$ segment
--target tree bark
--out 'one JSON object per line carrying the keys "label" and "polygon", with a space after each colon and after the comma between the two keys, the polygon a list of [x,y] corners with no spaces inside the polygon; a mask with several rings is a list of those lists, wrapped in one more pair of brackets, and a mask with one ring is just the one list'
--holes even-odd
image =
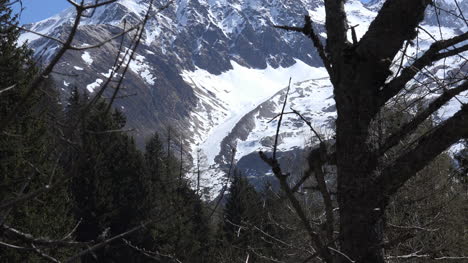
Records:
{"label": "tree bark", "polygon": [[[436,41],[424,55],[402,70],[400,74],[387,83],[388,78],[392,75],[391,64],[402,47],[417,37],[417,27],[423,21],[425,10],[433,2],[429,0],[387,0],[363,37],[350,43],[347,38],[348,25],[344,8],[344,0],[325,0],[327,42],[322,56],[327,67],[333,87],[337,111],[336,134],[337,195],[339,208],[339,250],[330,249],[338,263],[384,263],[383,240],[384,212],[389,199],[403,184],[448,147],[460,139],[468,137],[468,109],[465,105],[456,115],[438,126],[429,134],[422,136],[408,149],[399,153],[392,164],[384,164],[379,158],[388,150],[398,144],[402,137],[413,135],[414,130],[451,99],[467,89],[465,82],[458,87],[447,90],[411,121],[405,125],[382,145],[372,130],[374,122],[387,102],[400,92],[423,68],[438,60],[467,50],[468,46],[455,47],[468,39],[468,32],[446,40]],[[305,33],[305,28],[279,27]],[[323,49],[322,45],[315,44],[319,49]],[[453,49],[445,51],[449,46]]]}
{"label": "tree bark", "polygon": [[[337,107],[336,138],[338,193],[338,199],[340,219],[340,253],[337,253],[337,262],[376,263],[384,263],[383,251],[382,246],[385,203],[374,181],[380,176],[378,157],[375,153],[379,146],[377,141],[370,130],[372,121],[381,109],[380,96],[380,88],[391,73],[389,69],[391,62],[405,42],[415,37],[415,28],[422,21],[425,9],[430,1],[388,0],[370,26],[368,31],[357,44],[352,44],[346,41],[340,46],[329,44],[334,72],[334,94]],[[342,36],[343,30],[332,19],[327,27],[329,39],[334,35]],[[327,18],[340,17],[335,7],[335,14],[327,12]],[[337,32],[333,32],[334,28],[338,28]]]}

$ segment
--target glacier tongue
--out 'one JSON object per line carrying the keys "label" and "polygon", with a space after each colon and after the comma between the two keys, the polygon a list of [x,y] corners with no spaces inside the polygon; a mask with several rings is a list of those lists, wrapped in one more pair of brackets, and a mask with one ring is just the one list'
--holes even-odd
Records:
{"label": "glacier tongue", "polygon": [[[261,148],[260,141],[263,137],[274,135],[273,126],[268,124],[269,118],[263,115],[256,114],[254,129],[251,130],[246,138],[240,138],[235,130],[245,117],[259,111],[263,104],[273,101],[279,106],[283,103],[285,90],[288,84],[289,79],[292,78],[292,88],[288,105],[302,112],[306,112],[305,117],[314,116],[313,123],[318,123],[322,130],[328,128],[321,124],[326,122],[327,118],[335,114],[334,111],[323,114],[324,105],[332,106],[334,103],[330,84],[328,80],[326,70],[322,67],[312,67],[297,59],[293,66],[285,68],[281,67],[275,68],[269,66],[265,69],[255,69],[244,67],[231,60],[233,69],[218,75],[214,75],[198,67],[195,71],[183,71],[182,75],[185,81],[192,86],[199,100],[191,115],[192,151],[192,156],[203,154],[206,158],[206,170],[203,177],[212,188],[211,193],[213,198],[225,184],[225,169],[231,158],[226,151],[225,139],[230,136],[234,136],[228,147],[238,148],[235,160],[239,160],[243,156]],[[302,129],[295,131],[297,136],[285,137],[279,145],[279,150],[288,150],[294,147],[303,147],[305,138],[309,134]],[[284,129],[287,133],[293,130],[292,122],[285,121]]]}
{"label": "glacier tongue", "polygon": [[200,100],[193,112],[192,116],[194,125],[193,130],[196,131],[194,135],[194,145],[192,152],[201,149],[206,156],[209,164],[211,165],[215,163],[215,157],[219,154],[221,142],[229,133],[239,121],[243,117],[249,112],[281,90],[285,88],[290,77],[294,83],[303,81],[313,78],[317,78],[326,77],[325,69],[312,67],[296,59],[296,63],[292,66],[287,68],[280,67],[275,69],[269,66],[265,69],[253,69],[241,66],[232,60],[233,69],[225,72],[219,75],[213,75],[206,71],[198,68],[196,71],[184,71],[182,75],[185,81],[193,87]]}

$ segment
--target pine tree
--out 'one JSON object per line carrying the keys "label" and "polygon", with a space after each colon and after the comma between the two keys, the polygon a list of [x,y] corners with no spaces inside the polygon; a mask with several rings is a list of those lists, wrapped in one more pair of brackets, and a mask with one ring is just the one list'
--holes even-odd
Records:
{"label": "pine tree", "polygon": [[221,240],[221,247],[226,247],[223,257],[229,257],[233,259],[245,259],[248,253],[250,259],[254,262],[256,257],[250,250],[261,247],[261,239],[257,229],[262,227],[262,202],[261,197],[256,191],[248,182],[246,178],[241,175],[238,171],[235,171],[229,190],[223,212],[223,217],[218,235]]}
{"label": "pine tree", "polygon": [[[19,32],[15,26],[17,22],[17,16],[13,15],[9,5],[10,1],[0,0],[0,122],[9,114],[19,101],[25,99],[24,105],[15,112],[15,121],[7,127],[0,137],[0,200],[5,201],[14,199],[46,186],[56,178],[60,178],[63,172],[58,163],[61,153],[57,147],[58,136],[56,132],[54,119],[60,112],[55,91],[51,81],[44,83],[40,89],[27,98],[23,98],[31,80],[37,72],[32,59],[32,52],[24,45],[18,47],[17,43]],[[2,224],[19,229],[36,237],[44,237],[60,239],[70,231],[74,225],[70,212],[69,201],[70,199],[65,186],[54,189],[47,194],[40,195],[35,198],[19,204],[10,209],[0,210],[0,219]],[[31,250],[23,251],[1,248],[2,261],[23,262],[37,261],[38,257]],[[30,247],[28,243],[23,240],[16,240],[3,231],[1,235],[3,240],[22,246]],[[68,249],[44,249],[46,253],[60,258],[70,252]]]}
{"label": "pine tree", "polygon": [[[101,240],[124,232],[148,219],[143,206],[145,197],[144,186],[144,164],[143,157],[136,147],[132,138],[119,131],[125,124],[125,118],[121,112],[107,113],[107,104],[101,101],[94,105],[80,122],[78,133],[80,147],[74,155],[77,159],[76,169],[71,171],[74,206],[76,218],[81,218],[82,222],[77,230],[77,241],[92,241]],[[143,256],[122,242],[110,245],[96,252],[97,259],[92,255],[85,256],[82,260],[86,262],[127,262],[131,260],[136,263],[144,260]],[[85,100],[80,102],[79,95],[73,94],[70,100],[69,110],[86,108],[78,104],[89,103]],[[144,232],[127,237],[134,245],[140,245],[145,236]]]}
{"label": "pine tree", "polygon": [[147,247],[149,250],[158,251],[162,254],[166,255],[166,260],[176,259],[185,262],[209,262],[210,242],[210,232],[208,218],[206,217],[204,205],[198,196],[189,186],[188,182],[176,167],[180,167],[180,161],[176,157],[172,155],[170,147],[164,147],[157,133],[147,142],[145,156],[147,172],[145,187],[150,190],[146,192],[151,196],[147,196],[148,207],[152,218],[157,222],[150,227],[152,234],[152,240],[147,242]]}
{"label": "pine tree", "polygon": [[387,218],[387,243],[390,244],[386,247],[388,255],[408,255],[417,251],[422,255],[430,255],[429,257],[413,258],[410,262],[438,262],[432,258],[464,255],[466,248],[462,245],[466,239],[466,234],[460,231],[467,222],[464,212],[467,208],[467,197],[462,180],[458,180],[453,172],[451,157],[447,154],[441,154],[436,160],[408,182],[397,194],[392,200],[386,212]]}

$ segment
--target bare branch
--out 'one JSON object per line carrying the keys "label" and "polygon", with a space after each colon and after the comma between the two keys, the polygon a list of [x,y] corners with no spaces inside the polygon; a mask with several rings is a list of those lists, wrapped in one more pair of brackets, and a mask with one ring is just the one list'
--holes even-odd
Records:
{"label": "bare branch", "polygon": [[116,0],[108,0],[106,1],[100,2],[93,4],[86,5],[82,8],[87,9],[92,9],[106,5],[116,2],[118,1]]}
{"label": "bare branch", "polygon": [[276,154],[278,143],[279,133],[283,116],[285,108],[287,103],[287,99],[289,94],[291,83],[291,79],[290,77],[289,82],[285,96],[285,98],[279,119],[277,126],[276,134],[275,135],[275,139],[273,147],[273,159],[276,159]]}
{"label": "bare branch", "polygon": [[397,77],[384,86],[384,87],[380,93],[381,98],[380,99],[379,105],[383,105],[390,99],[403,89],[408,82],[425,67],[438,60],[458,54],[460,52],[468,49],[468,44],[442,53],[439,52],[464,41],[468,39],[468,32],[463,34],[450,39],[438,41],[433,43],[429,49],[419,58],[414,61],[411,65],[402,70],[401,74]]}
{"label": "bare branch", "polygon": [[87,242],[82,242],[70,241],[65,239],[59,240],[52,240],[47,238],[41,237],[35,237],[32,235],[21,231],[4,224],[2,227],[3,230],[10,234],[17,239],[21,240],[28,243],[43,246],[53,247],[58,246],[67,247],[86,246],[90,244]]}
{"label": "bare branch", "polygon": [[69,49],[71,50],[75,50],[80,51],[87,50],[91,49],[98,48],[126,34],[139,28],[142,23],[140,22],[133,26],[128,29],[126,29],[119,33],[113,36],[96,44],[88,45],[82,47],[70,46]]}
{"label": "bare branch", "polygon": [[329,249],[337,253],[346,258],[349,262],[353,263],[357,261],[352,260],[349,256],[338,250],[334,248],[330,247],[329,248]]}
{"label": "bare branch", "polygon": [[301,28],[297,27],[283,26],[276,25],[273,27],[277,28],[282,29],[289,31],[293,31],[302,33],[311,39],[313,43],[316,48],[319,55],[326,69],[330,76],[332,76],[332,70],[330,62],[328,57],[326,53],[325,54],[325,49],[320,39],[314,30],[312,24],[310,16],[306,15],[305,18],[305,23],[303,27]]}
{"label": "bare branch", "polygon": [[0,245],[4,246],[4,247],[20,250],[32,250],[32,248],[24,247],[19,246],[10,244],[2,241],[0,241]]}
{"label": "bare branch", "polygon": [[127,231],[110,238],[103,241],[85,250],[84,250],[77,254],[69,258],[64,262],[69,263],[70,263],[74,262],[81,257],[103,247],[108,244],[112,242],[123,238],[124,237],[134,233],[140,230],[141,229],[146,227],[154,222],[156,220],[151,220],[134,227]]}
{"label": "bare branch", "polygon": [[460,261],[458,260],[468,259],[468,256],[448,257],[450,256],[439,257],[435,257],[431,255],[427,254],[419,254],[417,253],[420,251],[405,255],[393,256],[387,256],[384,258],[389,259],[393,259],[408,260],[416,258],[427,258],[437,260],[455,260]]}
{"label": "bare branch", "polygon": [[324,173],[322,169],[324,162],[326,162],[325,158],[326,154],[326,147],[324,143],[320,143],[320,152],[319,150],[320,155],[314,158],[313,156],[309,155],[308,161],[311,171],[313,170],[317,183],[319,190],[324,201],[326,219],[325,224],[327,235],[328,243],[335,239],[333,237],[334,233],[334,224],[333,205],[330,193],[327,186]]}
{"label": "bare branch", "polygon": [[94,134],[101,134],[118,133],[125,133],[134,131],[135,129],[131,128],[133,129],[120,129],[112,130],[96,131],[86,130],[87,133]]}
{"label": "bare branch", "polygon": [[[130,65],[130,62],[133,58],[140,43],[143,36],[144,31],[144,27],[145,27],[150,17],[150,14],[152,10],[154,0],[151,0],[144,18],[141,23],[141,26],[140,31],[137,37],[136,38],[135,44],[130,54],[129,61],[124,69],[122,73],[122,75],[118,82],[111,99],[108,104],[106,111],[107,112],[109,111],[119,91],[125,75]],[[160,7],[157,11],[158,13],[166,9],[171,5],[173,1],[172,0],[167,2],[164,6]]]}
{"label": "bare branch", "polygon": [[162,257],[170,259],[176,261],[174,262],[182,263],[181,261],[176,258],[176,257],[171,255],[165,254],[155,251],[149,251],[143,248],[138,247],[135,245],[134,245],[128,240],[124,238],[122,238],[123,242],[128,246],[133,249],[141,253],[149,258],[156,260],[159,262],[161,260],[160,257]]}
{"label": "bare branch", "polygon": [[212,210],[208,218],[210,218],[211,219],[221,202],[224,197],[224,195],[227,190],[229,181],[230,181],[231,176],[233,167],[234,167],[234,164],[236,152],[236,148],[234,147],[232,147],[231,155],[231,159],[229,168],[227,176],[226,184],[223,187],[221,193],[215,206]]}
{"label": "bare branch", "polygon": [[357,45],[358,43],[357,35],[356,32],[355,28],[359,26],[359,24],[355,25],[350,27],[352,36],[353,45]]}
{"label": "bare branch", "polygon": [[377,180],[376,191],[382,191],[382,198],[385,199],[376,201],[384,201],[393,194],[410,178],[446,149],[458,141],[463,138],[468,138],[468,105],[462,105],[461,109],[453,116],[437,126],[430,132],[420,138],[415,144],[415,146],[403,153],[392,163],[383,169],[381,175]]}
{"label": "bare branch", "polygon": [[267,157],[266,154],[260,151],[259,153],[260,157],[264,162],[270,166],[276,178],[279,180],[281,188],[285,193],[306,230],[310,237],[315,249],[318,251],[320,256],[324,257],[326,262],[332,262],[332,259],[327,247],[323,246],[323,244],[320,237],[313,229],[302,207],[292,191],[287,181],[287,174],[283,173],[277,159]]}
{"label": "bare branch", "polygon": [[6,88],[0,90],[0,94],[7,91],[12,89],[16,87],[16,84],[15,84],[13,85],[12,85]]}
{"label": "bare branch", "polygon": [[464,15],[462,10],[457,0],[454,0],[455,3],[462,19],[467,27],[468,27],[468,22]]}
{"label": "bare branch", "polygon": [[324,142],[320,135],[312,126],[311,122],[304,118],[298,111],[293,109],[294,108],[290,108],[294,114],[298,115],[306,124],[316,136],[320,142],[321,143],[323,143]]}
{"label": "bare branch", "polygon": [[77,7],[81,6],[79,4],[72,0],[67,0],[67,2],[68,2],[74,6]]}
{"label": "bare branch", "polygon": [[419,113],[409,122],[404,125],[396,132],[389,137],[378,150],[380,156],[384,153],[389,149],[394,146],[406,136],[412,132],[430,116],[438,110],[449,101],[460,93],[468,90],[468,80],[461,84],[457,87],[446,91],[436,99],[431,102],[426,109]]}
{"label": "bare branch", "polygon": [[65,45],[65,42],[57,38],[44,34],[31,30],[21,26],[15,25],[17,24],[7,23],[11,26],[13,26],[23,31],[24,31],[40,36],[50,40],[52,40],[59,43],[63,45]]}
{"label": "bare branch", "polygon": [[49,261],[56,263],[60,263],[60,261],[49,255],[45,253],[34,245],[33,243],[32,245],[30,245],[34,248],[33,249],[36,253],[37,254],[41,257]]}

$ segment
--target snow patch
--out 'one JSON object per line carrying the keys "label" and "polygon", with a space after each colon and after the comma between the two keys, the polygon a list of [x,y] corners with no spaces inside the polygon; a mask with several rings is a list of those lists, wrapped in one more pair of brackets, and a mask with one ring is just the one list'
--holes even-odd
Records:
{"label": "snow patch", "polygon": [[154,69],[145,61],[145,57],[140,55],[136,55],[134,59],[131,61],[129,66],[131,70],[138,74],[143,78],[146,83],[150,85],[154,85],[155,83],[156,77],[152,74],[150,70]]}
{"label": "snow patch", "polygon": [[92,59],[90,54],[88,53],[90,52],[85,51],[82,55],[81,57],[85,63],[89,66],[91,66],[92,62],[93,64],[93,59]]}
{"label": "snow patch", "polygon": [[101,79],[96,79],[96,81],[90,84],[86,87],[88,91],[92,93],[93,91],[103,83],[103,80]]}

